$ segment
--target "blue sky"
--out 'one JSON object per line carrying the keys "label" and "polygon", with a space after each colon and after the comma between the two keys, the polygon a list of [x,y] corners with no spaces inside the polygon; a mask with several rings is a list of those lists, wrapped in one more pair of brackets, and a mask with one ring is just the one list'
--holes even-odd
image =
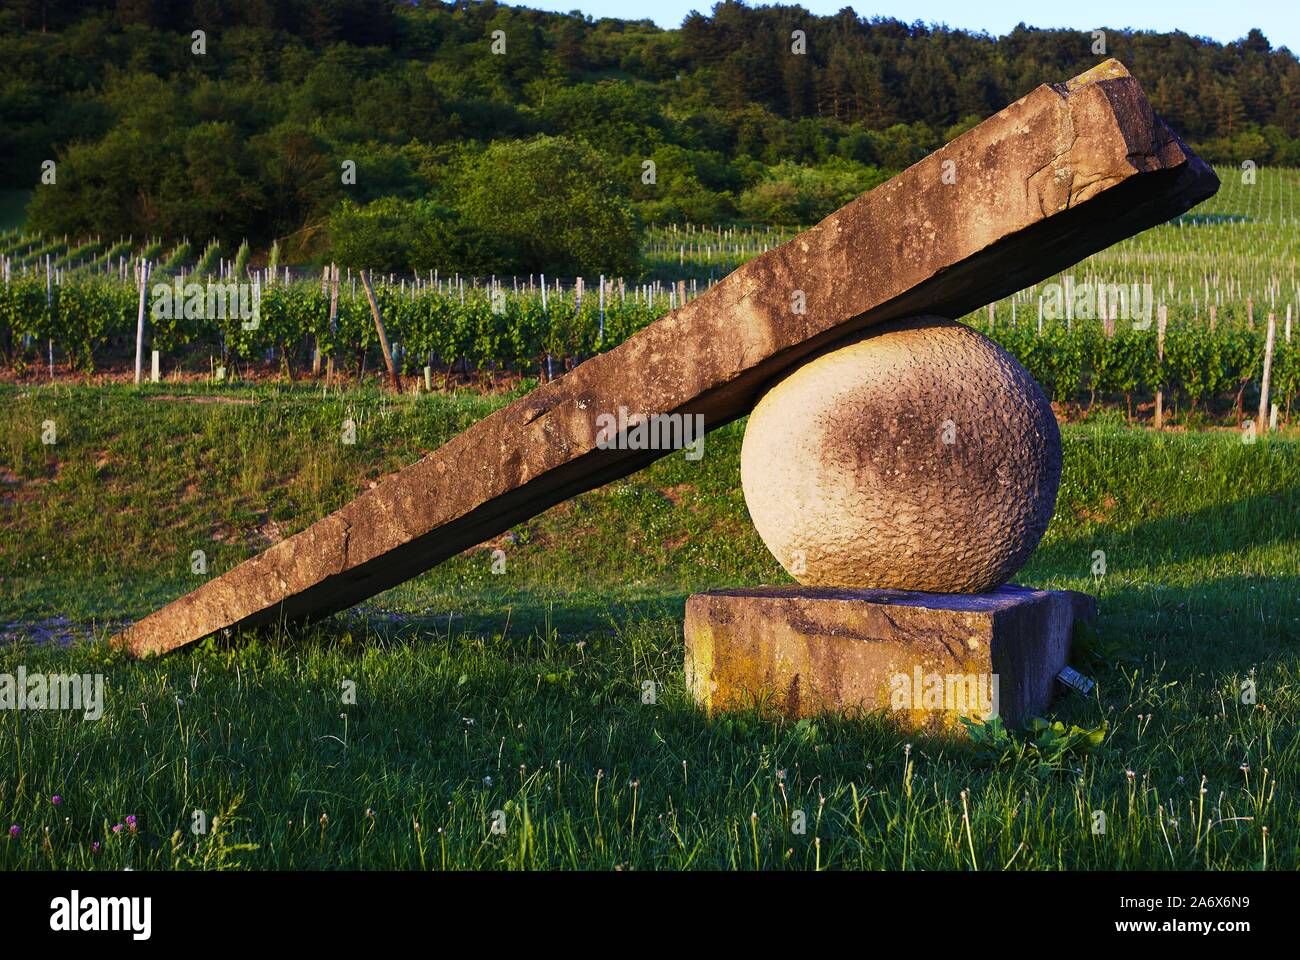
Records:
{"label": "blue sky", "polygon": [[[1252,26],[1261,28],[1275,48],[1284,45],[1300,55],[1300,0],[1213,0],[1090,0],[1085,4],[1048,4],[1038,0],[982,0],[888,0],[872,3],[843,0],[805,0],[801,5],[817,14],[829,14],[850,5],[861,16],[889,16],[908,22],[920,20],[999,35],[1006,33],[1021,21],[1031,26],[1085,29],[1128,27],[1163,31],[1178,30],[1224,42],[1242,38]],[[692,8],[705,12],[713,7],[710,0],[506,0],[523,6],[565,12],[577,9],[594,17],[650,18],[663,27],[676,27]]]}

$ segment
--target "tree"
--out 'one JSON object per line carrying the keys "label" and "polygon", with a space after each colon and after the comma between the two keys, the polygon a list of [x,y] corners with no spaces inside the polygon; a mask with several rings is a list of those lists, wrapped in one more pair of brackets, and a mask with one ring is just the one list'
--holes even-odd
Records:
{"label": "tree", "polygon": [[433,270],[481,275],[502,272],[510,267],[511,253],[497,239],[484,234],[466,221],[455,210],[426,199],[409,200],[387,197],[363,206],[346,199],[330,215],[328,227],[333,258],[343,266],[385,272],[416,270],[421,272]]}
{"label": "tree", "polygon": [[576,73],[586,68],[586,57],[584,48],[585,34],[584,26],[581,21],[569,18],[561,29],[559,40],[556,47],[556,56],[561,66],[570,73]]}
{"label": "tree", "polygon": [[638,224],[621,185],[612,176],[605,161],[592,147],[560,137],[541,136],[531,140],[495,142],[480,154],[466,157],[458,183],[459,210],[473,225],[515,250],[517,267],[523,271],[574,275],[583,273],[630,274],[635,271],[640,249]]}

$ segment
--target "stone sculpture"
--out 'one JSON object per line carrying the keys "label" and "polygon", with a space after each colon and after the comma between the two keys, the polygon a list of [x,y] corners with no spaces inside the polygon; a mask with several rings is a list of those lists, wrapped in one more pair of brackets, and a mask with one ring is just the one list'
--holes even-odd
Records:
{"label": "stone sculpture", "polygon": [[[163,653],[222,630],[319,619],[404,581],[574,495],[634,472],[667,452],[601,443],[602,421],[624,409],[641,414],[699,416],[709,430],[746,415],[773,380],[831,344],[880,324],[912,316],[956,317],[1025,287],[1124,237],[1183,213],[1218,189],[1215,176],[1152,111],[1138,84],[1118,62],[1109,60],[1064,84],[1045,84],[794,239],[743,266],[715,286],[614,348],[497,412],[335,512],[134,624],[112,641],[137,655]],[[710,634],[708,670],[695,658],[708,625],[694,597],[687,609],[688,671],[701,702],[723,707],[750,693],[722,668],[743,647],[720,630]],[[871,699],[844,703],[827,684],[835,677],[808,674],[787,709],[872,708]],[[1011,614],[991,601],[973,616],[996,623],[1060,620],[1060,597],[1047,603],[1023,601]],[[1012,548],[966,584],[990,583],[1013,566],[1022,551]],[[770,681],[788,694],[780,652],[774,649]],[[1027,540],[1039,522],[1029,510],[1023,521]]]}

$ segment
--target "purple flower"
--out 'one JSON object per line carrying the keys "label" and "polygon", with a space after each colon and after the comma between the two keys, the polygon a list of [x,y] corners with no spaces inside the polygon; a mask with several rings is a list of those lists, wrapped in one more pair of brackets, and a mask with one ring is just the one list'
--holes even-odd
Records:
{"label": "purple flower", "polygon": [[92,842],[91,849],[92,855],[97,855],[100,850],[100,842],[96,841]]}
{"label": "purple flower", "polygon": [[133,815],[128,815],[125,819],[126,825],[133,834],[137,829],[137,818]]}
{"label": "purple flower", "polygon": [[17,838],[21,832],[20,827],[15,824],[10,826],[9,831],[9,835],[13,838]]}
{"label": "purple flower", "polygon": [[61,795],[52,795],[51,800],[52,804],[57,805],[61,804],[62,800]]}
{"label": "purple flower", "polygon": [[123,824],[118,823],[112,827],[112,833],[119,833],[123,828]]}

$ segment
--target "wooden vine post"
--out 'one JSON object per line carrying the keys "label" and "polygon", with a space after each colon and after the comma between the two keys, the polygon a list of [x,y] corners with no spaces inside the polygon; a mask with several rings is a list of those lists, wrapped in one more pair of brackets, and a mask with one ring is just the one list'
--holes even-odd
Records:
{"label": "wooden vine post", "polygon": [[359,272],[373,316],[383,355],[392,386],[397,393],[401,393],[401,382],[395,367],[380,311],[367,272],[363,270]]}
{"label": "wooden vine post", "polygon": [[1165,337],[1167,322],[1167,307],[1163,303],[1158,306],[1157,350],[1158,358],[1158,365],[1160,372],[1155,399],[1155,429],[1162,430],[1164,425],[1163,394],[1163,370]]}
{"label": "wooden vine post", "polygon": [[139,289],[134,380],[135,384],[139,385],[142,380],[142,357],[147,285],[152,266],[148,260],[142,260],[137,263],[136,272]]}
{"label": "wooden vine post", "polygon": [[1257,435],[1262,435],[1268,430],[1270,423],[1270,381],[1276,330],[1276,321],[1275,314],[1270,313],[1268,319],[1261,387],[1261,392],[1256,425]]}

